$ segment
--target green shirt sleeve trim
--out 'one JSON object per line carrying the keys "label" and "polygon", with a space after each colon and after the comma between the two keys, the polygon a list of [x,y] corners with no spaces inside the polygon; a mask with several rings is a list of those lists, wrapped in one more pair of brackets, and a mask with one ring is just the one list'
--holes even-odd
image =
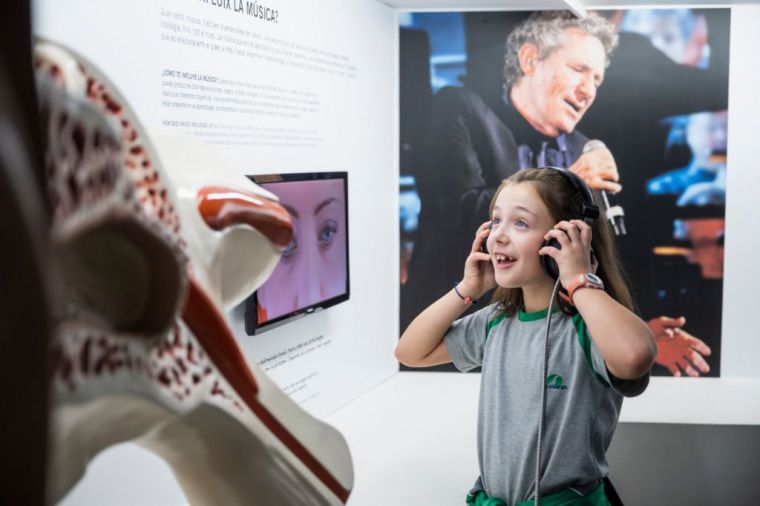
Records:
{"label": "green shirt sleeve trim", "polygon": [[502,311],[499,313],[493,318],[489,321],[488,322],[486,330],[486,338],[488,337],[492,328],[496,326],[507,316],[506,312]]}
{"label": "green shirt sleeve trim", "polygon": [[579,312],[572,317],[572,320],[578,334],[579,343],[583,351],[588,366],[592,373],[603,386],[608,387],[610,386],[603,376],[602,376],[594,369],[593,362],[591,355],[591,339],[584,321]]}

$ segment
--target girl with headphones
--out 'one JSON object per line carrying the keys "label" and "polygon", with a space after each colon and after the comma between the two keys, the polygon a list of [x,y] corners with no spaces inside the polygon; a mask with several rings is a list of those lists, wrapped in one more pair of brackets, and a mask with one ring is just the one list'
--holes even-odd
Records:
{"label": "girl with headphones", "polygon": [[[424,367],[452,362],[463,373],[481,366],[481,387],[478,418],[478,453],[480,474],[466,500],[471,505],[525,505],[534,504],[549,505],[610,505],[603,481],[609,472],[605,454],[615,430],[624,396],[635,396],[645,391],[656,352],[655,341],[646,323],[634,314],[632,301],[615,252],[611,231],[606,220],[596,220],[599,211],[587,186],[569,170],[550,168],[521,170],[499,185],[490,204],[491,219],[478,228],[464,267],[464,277],[453,289],[419,314],[402,335],[395,356],[409,367]],[[491,305],[460,319],[466,309],[496,286]],[[555,299],[558,288],[563,292]]]}

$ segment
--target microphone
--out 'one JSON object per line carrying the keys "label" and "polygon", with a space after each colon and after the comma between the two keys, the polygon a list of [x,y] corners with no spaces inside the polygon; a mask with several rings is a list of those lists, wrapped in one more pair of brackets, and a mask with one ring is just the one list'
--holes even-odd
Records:
{"label": "microphone", "polygon": [[[625,235],[627,233],[624,220],[624,210],[617,202],[617,197],[613,194],[609,194],[605,189],[600,190],[605,208],[605,215],[613,229],[615,236]],[[581,153],[586,153],[600,149],[608,149],[601,140],[593,139],[586,142]]]}

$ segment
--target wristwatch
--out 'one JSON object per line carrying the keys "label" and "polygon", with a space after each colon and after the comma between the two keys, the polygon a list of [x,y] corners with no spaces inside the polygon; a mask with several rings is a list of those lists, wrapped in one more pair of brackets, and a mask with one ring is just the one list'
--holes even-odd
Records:
{"label": "wristwatch", "polygon": [[575,291],[581,288],[591,288],[604,290],[604,284],[601,278],[593,273],[589,272],[578,275],[568,283],[567,289],[569,302],[574,305],[573,298]]}

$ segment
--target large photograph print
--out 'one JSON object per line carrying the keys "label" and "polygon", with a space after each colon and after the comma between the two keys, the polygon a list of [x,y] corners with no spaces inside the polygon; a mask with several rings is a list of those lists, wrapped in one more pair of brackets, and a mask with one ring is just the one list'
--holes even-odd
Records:
{"label": "large photograph print", "polygon": [[478,225],[487,220],[492,193],[501,181],[522,168],[549,165],[565,167],[581,176],[593,189],[606,190],[599,207],[615,211],[616,243],[638,311],[655,335],[659,349],[653,374],[664,376],[720,376],[722,302],[725,223],[730,9],[640,9],[591,12],[581,21],[568,12],[414,13],[402,15],[400,33],[400,134],[401,331],[426,306],[447,292],[460,277]]}

